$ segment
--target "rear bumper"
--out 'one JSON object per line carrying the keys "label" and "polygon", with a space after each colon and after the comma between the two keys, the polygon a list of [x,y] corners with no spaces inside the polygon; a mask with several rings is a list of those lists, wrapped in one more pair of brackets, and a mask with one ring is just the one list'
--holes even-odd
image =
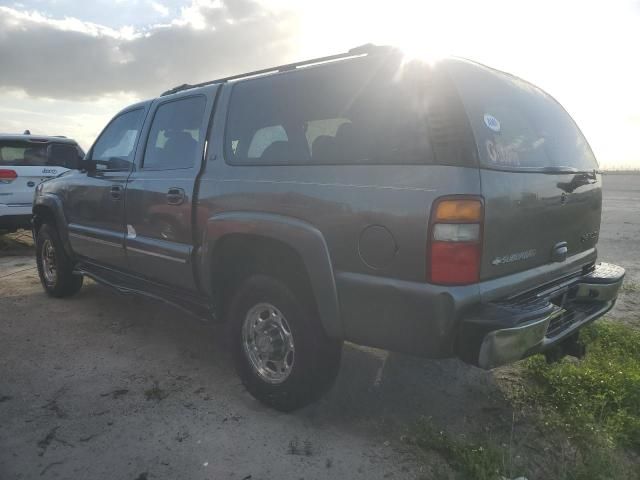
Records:
{"label": "rear bumper", "polygon": [[474,317],[463,321],[461,329],[462,347],[469,350],[462,354],[470,361],[483,368],[488,369],[516,361],[536,353],[541,352],[571,336],[581,328],[603,315],[613,307],[625,273],[624,268],[614,265],[603,263],[596,266],[592,272],[542,290],[529,293],[501,302],[495,302],[487,305]]}
{"label": "rear bumper", "polygon": [[0,229],[30,228],[30,222],[32,215],[32,204],[6,204],[0,203]]}
{"label": "rear bumper", "polygon": [[592,268],[595,251],[575,260],[564,268],[560,277],[556,265],[545,266],[533,271],[473,285],[450,287],[337,271],[336,280],[345,340],[364,345],[431,358],[444,358],[456,356],[471,364],[491,368],[520,359],[541,351],[570,336],[581,327],[603,315],[613,306],[624,275],[624,269],[614,265],[602,264]]}

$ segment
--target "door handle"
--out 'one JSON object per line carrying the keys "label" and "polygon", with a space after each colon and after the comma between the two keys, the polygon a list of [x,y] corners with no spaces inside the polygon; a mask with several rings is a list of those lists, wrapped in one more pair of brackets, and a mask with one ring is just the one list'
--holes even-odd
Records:
{"label": "door handle", "polygon": [[167,203],[171,205],[179,205],[183,203],[185,199],[185,191],[181,188],[170,188],[167,193],[166,198],[167,196]]}
{"label": "door handle", "polygon": [[120,199],[121,197],[122,190],[122,186],[118,185],[112,185],[110,190],[110,194],[113,199]]}

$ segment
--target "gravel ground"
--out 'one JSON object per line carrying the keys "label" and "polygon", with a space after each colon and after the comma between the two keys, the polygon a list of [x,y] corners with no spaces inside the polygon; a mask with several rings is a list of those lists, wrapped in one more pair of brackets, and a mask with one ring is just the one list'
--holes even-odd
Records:
{"label": "gravel ground", "polygon": [[[509,370],[485,372],[455,360],[430,361],[345,345],[342,367],[335,387],[319,402],[293,414],[280,414],[264,407],[245,392],[235,374],[219,332],[167,306],[141,298],[121,296],[88,280],[78,296],[62,301],[46,298],[40,287],[27,235],[0,236],[0,479],[69,478],[144,480],[160,478],[217,479],[335,479],[432,478],[429,467],[420,467],[411,448],[400,441],[402,430],[421,416],[431,416],[454,432],[512,427],[512,411],[499,385]],[[640,283],[640,176],[606,176],[604,210],[599,247],[601,260],[622,264],[628,270],[628,282]],[[638,308],[637,295],[623,293],[612,315],[624,321]]]}

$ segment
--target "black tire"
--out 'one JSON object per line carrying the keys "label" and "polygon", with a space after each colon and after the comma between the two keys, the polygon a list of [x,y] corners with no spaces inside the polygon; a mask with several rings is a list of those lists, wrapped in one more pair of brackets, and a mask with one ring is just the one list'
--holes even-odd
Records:
{"label": "black tire", "polygon": [[[238,289],[230,305],[227,318],[230,323],[231,346],[233,353],[237,372],[246,388],[256,399],[277,410],[288,412],[305,406],[319,398],[333,384],[339,369],[342,347],[342,341],[327,337],[310,302],[301,301],[304,295],[296,296],[290,288],[280,280],[264,275],[253,275],[245,280]],[[256,306],[265,303],[274,306],[285,318],[293,338],[294,352],[293,362],[287,377],[279,383],[271,383],[261,377],[245,350],[243,335],[243,326],[248,315]]]}
{"label": "black tire", "polygon": [[[70,296],[78,292],[82,286],[83,282],[83,276],[73,274],[73,263],[67,254],[60,239],[54,225],[44,223],[38,231],[36,241],[36,257],[39,276],[43,287],[46,293],[52,297],[61,298]],[[50,271],[47,267],[46,262],[54,265],[55,275],[53,279],[51,274],[47,274],[46,271]],[[45,249],[49,249],[50,246],[53,250],[53,257],[44,253]]]}

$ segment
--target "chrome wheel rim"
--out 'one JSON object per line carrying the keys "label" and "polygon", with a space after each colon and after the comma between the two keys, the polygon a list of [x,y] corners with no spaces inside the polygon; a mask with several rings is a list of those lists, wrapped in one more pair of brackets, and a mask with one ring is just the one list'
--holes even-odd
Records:
{"label": "chrome wheel rim", "polygon": [[42,246],[41,256],[42,260],[42,268],[44,277],[47,283],[52,284],[56,282],[57,278],[56,259],[55,250],[53,245],[51,241],[47,239],[44,242]]}
{"label": "chrome wheel rim", "polygon": [[289,376],[293,368],[295,357],[295,350],[292,332],[284,315],[273,305],[266,303],[260,303],[251,308],[248,312],[243,323],[242,334],[243,349],[248,360],[255,373],[266,382],[273,384],[283,383]]}

